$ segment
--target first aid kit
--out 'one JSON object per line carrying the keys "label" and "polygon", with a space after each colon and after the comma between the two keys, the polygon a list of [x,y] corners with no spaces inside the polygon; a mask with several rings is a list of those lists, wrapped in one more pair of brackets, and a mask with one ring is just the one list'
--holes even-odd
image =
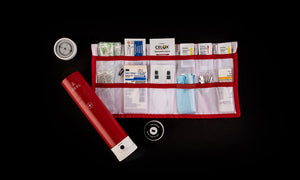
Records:
{"label": "first aid kit", "polygon": [[240,111],[238,93],[238,67],[237,42],[213,43],[189,43],[175,44],[175,38],[167,39],[150,39],[150,44],[145,44],[145,39],[126,39],[120,48],[121,55],[105,56],[98,54],[99,44],[92,44],[92,88],[115,118],[227,118],[240,117]]}

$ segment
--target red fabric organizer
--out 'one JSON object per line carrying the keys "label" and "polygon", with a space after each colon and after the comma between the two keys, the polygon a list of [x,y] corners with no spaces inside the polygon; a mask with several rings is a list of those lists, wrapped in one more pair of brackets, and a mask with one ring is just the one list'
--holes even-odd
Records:
{"label": "red fabric organizer", "polygon": [[[103,102],[111,112],[115,118],[229,118],[240,117],[241,114],[240,109],[238,93],[238,60],[237,53],[231,53],[233,54],[211,55],[169,56],[111,56],[107,57],[101,56],[92,56],[92,87]],[[121,67],[125,64],[145,64],[150,66],[154,63],[172,63],[176,65],[176,75],[179,75],[177,71],[177,63],[183,63],[186,61],[194,63],[195,67],[194,73],[198,76],[199,72],[205,71],[206,66],[202,66],[203,64],[212,66],[207,68],[211,70],[214,74],[218,74],[218,69],[229,66],[232,70],[233,75],[232,82],[219,82],[215,75],[214,81],[211,83],[200,84],[198,81],[194,84],[175,84],[177,83],[165,84],[147,83],[139,84],[123,83],[122,78],[117,75]],[[187,114],[178,113],[176,105],[176,94],[178,89],[189,89],[195,92],[195,99],[197,110],[195,113]],[[146,104],[145,111],[141,112],[140,110],[127,112],[124,107],[125,91],[130,91],[131,89],[138,92],[140,88],[145,92]],[[114,71],[115,83],[96,83],[97,71],[103,69],[107,68]],[[220,93],[226,90],[233,94],[228,98],[232,103],[232,110],[228,112],[223,112],[221,105],[220,98],[222,98]],[[148,72],[148,78],[151,72]]]}

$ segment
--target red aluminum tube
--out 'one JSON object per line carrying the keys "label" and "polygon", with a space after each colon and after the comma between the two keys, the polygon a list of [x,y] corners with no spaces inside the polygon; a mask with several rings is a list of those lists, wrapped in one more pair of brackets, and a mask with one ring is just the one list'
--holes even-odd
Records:
{"label": "red aluminum tube", "polygon": [[64,79],[61,83],[65,89],[79,107],[96,130],[116,156],[119,161],[123,160],[137,149],[137,147],[127,134],[112,115],[103,103],[78,71],[71,74]]}

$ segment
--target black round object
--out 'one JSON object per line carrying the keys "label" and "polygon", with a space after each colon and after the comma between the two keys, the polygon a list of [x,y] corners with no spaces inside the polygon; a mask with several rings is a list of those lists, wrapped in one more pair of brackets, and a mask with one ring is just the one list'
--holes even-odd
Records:
{"label": "black round object", "polygon": [[147,123],[146,124],[144,127],[144,134],[147,139],[151,141],[157,141],[162,138],[162,137],[164,133],[164,128],[162,124],[162,123],[156,120],[152,120]]}

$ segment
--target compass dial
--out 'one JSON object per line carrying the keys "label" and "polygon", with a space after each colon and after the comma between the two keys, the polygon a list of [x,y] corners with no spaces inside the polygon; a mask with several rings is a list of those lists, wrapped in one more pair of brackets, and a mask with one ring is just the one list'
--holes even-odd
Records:
{"label": "compass dial", "polygon": [[77,47],[76,45],[71,39],[67,38],[61,38],[55,43],[54,48],[54,52],[57,57],[63,60],[69,60],[73,58],[76,55],[77,51]]}

